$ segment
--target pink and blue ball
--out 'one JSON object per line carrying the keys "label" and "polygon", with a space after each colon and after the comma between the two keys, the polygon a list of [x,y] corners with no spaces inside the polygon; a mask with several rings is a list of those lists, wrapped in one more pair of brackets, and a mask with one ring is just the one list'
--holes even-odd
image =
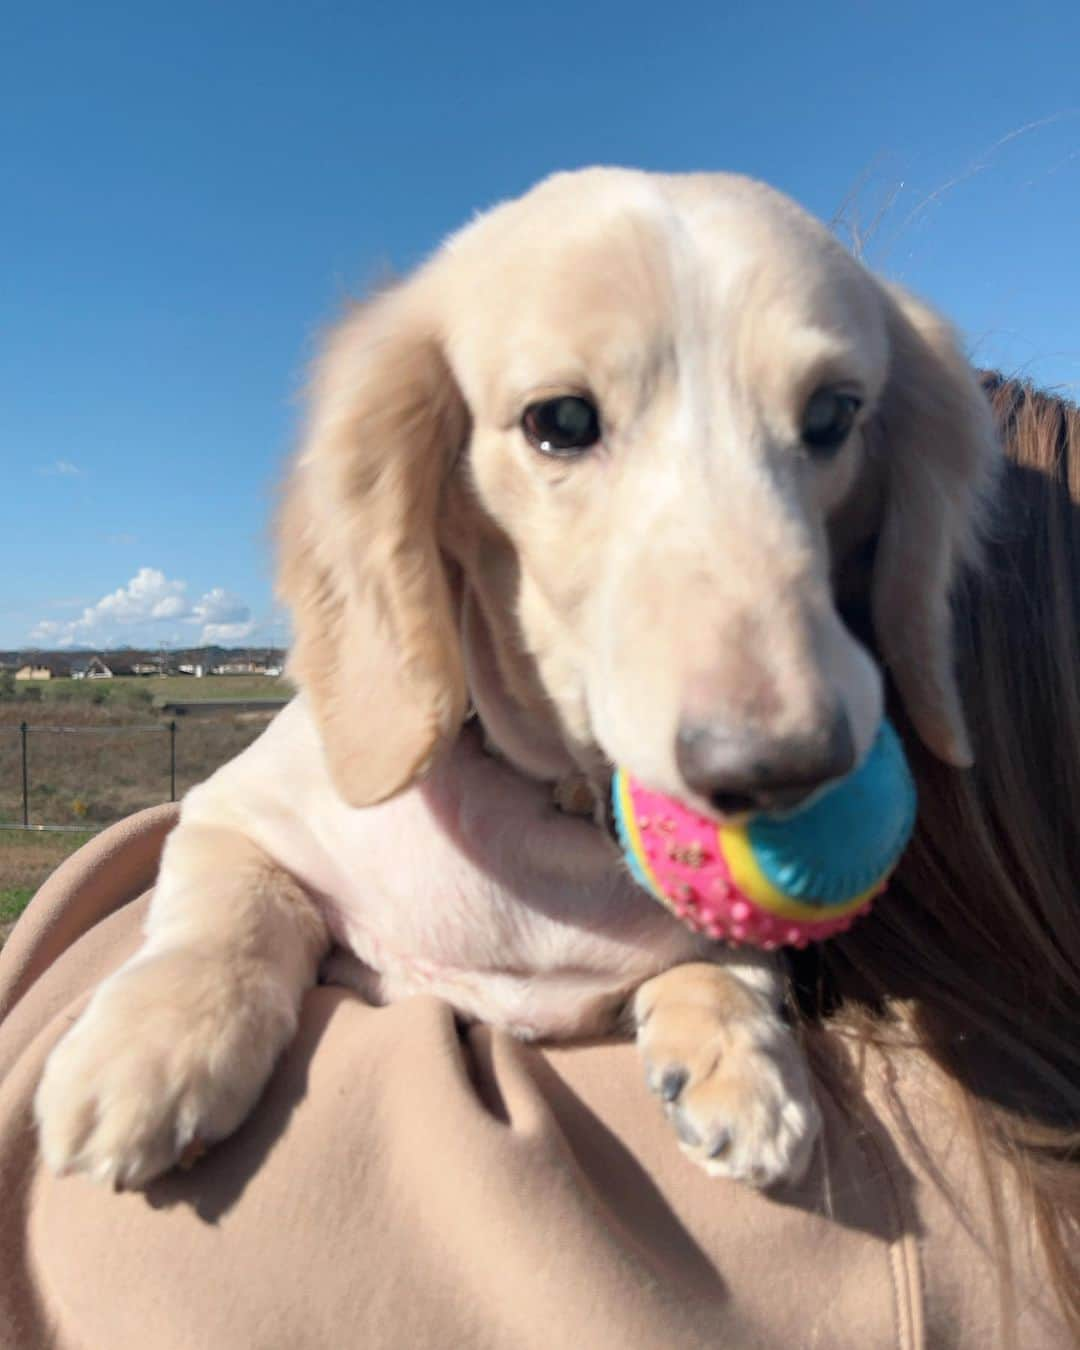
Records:
{"label": "pink and blue ball", "polygon": [[613,782],[614,815],[625,858],[637,881],[692,928],[712,938],[769,949],[785,946],[801,947],[845,931],[885,887],[911,836],[916,816],[916,792],[899,738],[889,722],[883,722],[869,754],[854,772],[791,814],[755,816],[743,823],[720,823],[668,796],[652,792],[619,771]]}

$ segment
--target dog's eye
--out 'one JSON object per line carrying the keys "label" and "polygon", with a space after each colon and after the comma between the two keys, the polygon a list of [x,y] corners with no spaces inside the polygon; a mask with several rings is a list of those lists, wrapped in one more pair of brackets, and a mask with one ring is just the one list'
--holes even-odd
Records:
{"label": "dog's eye", "polygon": [[853,395],[825,388],[815,391],[805,407],[800,435],[803,443],[812,452],[824,458],[839,448],[849,435],[862,402]]}
{"label": "dog's eye", "polygon": [[545,454],[560,457],[571,457],[581,453],[597,443],[600,438],[599,414],[594,404],[581,396],[562,396],[533,404],[526,408],[522,418],[522,429],[526,438],[532,446]]}

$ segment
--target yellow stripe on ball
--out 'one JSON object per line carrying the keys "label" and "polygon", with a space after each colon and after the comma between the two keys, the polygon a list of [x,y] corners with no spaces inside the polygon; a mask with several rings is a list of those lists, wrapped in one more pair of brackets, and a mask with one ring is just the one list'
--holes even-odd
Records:
{"label": "yellow stripe on ball", "polygon": [[719,826],[717,833],[718,845],[728,867],[734,885],[750,901],[771,914],[795,921],[812,923],[839,918],[856,911],[879,892],[882,884],[881,879],[871,887],[850,899],[837,904],[815,905],[796,900],[777,889],[762,871],[755,857],[746,826]]}
{"label": "yellow stripe on ball", "polygon": [[633,803],[628,775],[619,773],[616,784],[619,801],[619,812],[624,833],[623,848],[632,858],[656,898],[667,904],[668,900],[649,863],[644,846]]}

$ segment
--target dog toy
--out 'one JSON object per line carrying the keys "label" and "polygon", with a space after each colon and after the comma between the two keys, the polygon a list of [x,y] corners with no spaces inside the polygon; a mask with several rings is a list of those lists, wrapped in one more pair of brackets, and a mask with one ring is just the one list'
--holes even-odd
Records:
{"label": "dog toy", "polygon": [[772,950],[782,946],[802,947],[848,929],[884,888],[913,831],[916,806],[915,789],[899,738],[889,723],[883,722],[870,752],[860,767],[798,810],[784,814],[757,814],[743,823],[719,823],[666,795],[649,791],[619,770],[612,786],[615,821],[624,856],[636,880],[689,926],[710,937]]}

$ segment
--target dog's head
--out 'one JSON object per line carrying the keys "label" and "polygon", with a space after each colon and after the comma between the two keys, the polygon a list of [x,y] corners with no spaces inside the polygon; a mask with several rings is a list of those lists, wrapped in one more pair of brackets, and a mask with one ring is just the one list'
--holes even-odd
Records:
{"label": "dog's head", "polygon": [[877,540],[871,590],[876,641],[917,731],[938,756],[962,766],[971,755],[951,666],[949,591],[959,564],[973,552],[980,503],[997,459],[988,405],[950,330],[921,304],[874,278],[813,219],[767,187],[731,176],[657,177],[615,169],[560,175],[472,223],[408,281],[361,306],[335,330],[316,371],[307,435],[288,487],[280,524],[281,588],[295,619],[292,672],[312,703],[337,789],[357,806],[389,796],[413,782],[456,735],[472,699],[502,752],[536,777],[617,762],[656,788],[728,811],[790,803],[852,767],[872,741],[883,708],[880,671],[838,616],[832,576],[845,551],[872,535]]}

